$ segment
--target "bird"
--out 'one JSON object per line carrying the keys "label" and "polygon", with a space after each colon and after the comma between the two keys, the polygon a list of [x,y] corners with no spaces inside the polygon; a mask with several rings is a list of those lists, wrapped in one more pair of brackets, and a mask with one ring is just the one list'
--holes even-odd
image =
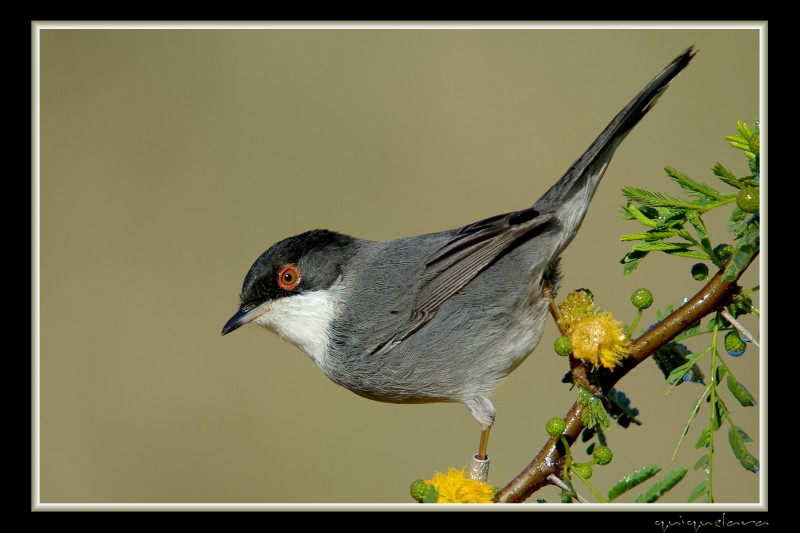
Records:
{"label": "bird", "polygon": [[561,280],[559,258],[580,227],[600,181],[620,143],[654,105],[673,80],[689,63],[697,52],[691,45],[662,70],[619,112],[590,146],[531,207],[483,219],[454,229],[384,241],[367,240],[326,229],[311,230],[273,244],[257,258],[244,277],[238,309],[222,328],[223,337],[248,323],[267,328],[305,352],[330,380],[367,399],[395,403],[456,402],[464,405],[481,427],[480,441],[469,475],[485,481],[488,469],[488,436],[497,415],[490,396],[503,379],[523,362],[538,345],[549,314],[550,295],[555,295]]}

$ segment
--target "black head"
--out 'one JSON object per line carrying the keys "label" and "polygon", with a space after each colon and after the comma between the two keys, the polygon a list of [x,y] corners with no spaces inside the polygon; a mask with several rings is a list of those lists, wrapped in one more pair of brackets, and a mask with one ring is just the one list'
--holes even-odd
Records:
{"label": "black head", "polygon": [[253,311],[265,303],[304,292],[328,289],[340,276],[342,267],[355,251],[356,238],[326,230],[313,230],[283,240],[273,245],[256,260],[246,275],[240,296],[240,309],[226,324],[222,331],[223,336],[254,319]]}

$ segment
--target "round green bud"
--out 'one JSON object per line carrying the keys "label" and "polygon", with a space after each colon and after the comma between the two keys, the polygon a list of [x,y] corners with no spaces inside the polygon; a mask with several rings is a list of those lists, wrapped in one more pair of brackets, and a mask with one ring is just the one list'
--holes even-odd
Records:
{"label": "round green bud", "polygon": [[561,336],[555,341],[554,346],[555,352],[560,356],[565,357],[569,356],[572,352],[570,340],[567,336]]}
{"label": "round green bud", "polygon": [[759,187],[747,187],[739,191],[736,202],[738,207],[743,211],[749,213],[758,213],[760,205],[759,200],[760,200]]}
{"label": "round green bud", "polygon": [[737,357],[743,354],[746,348],[746,343],[742,340],[737,331],[733,330],[727,333],[724,339],[725,350],[732,356]]}
{"label": "round green bud", "polygon": [[611,462],[613,455],[611,451],[608,447],[604,446],[599,446],[595,448],[592,455],[596,459],[597,463],[601,465],[605,465]]}
{"label": "round green bud", "polygon": [[427,483],[421,479],[417,479],[411,484],[410,489],[410,494],[412,498],[416,501],[420,502],[423,498],[427,489]]}
{"label": "round green bud", "polygon": [[713,252],[717,258],[721,261],[725,261],[734,253],[734,248],[729,244],[718,244],[713,250]]}
{"label": "round green bud", "polygon": [[552,437],[560,436],[566,428],[566,423],[563,419],[559,418],[552,418],[547,421],[546,426],[546,430],[548,434]]}
{"label": "round green bud", "polygon": [[697,263],[692,266],[691,270],[691,274],[694,279],[700,281],[708,279],[709,270],[708,266],[704,263]]}
{"label": "round green bud", "polygon": [[631,300],[634,306],[639,309],[646,309],[650,307],[653,302],[653,295],[647,288],[641,288],[636,290],[632,293]]}
{"label": "round green bud", "polygon": [[592,477],[593,471],[591,465],[586,463],[578,464],[573,465],[573,469],[580,477],[584,479],[588,479]]}

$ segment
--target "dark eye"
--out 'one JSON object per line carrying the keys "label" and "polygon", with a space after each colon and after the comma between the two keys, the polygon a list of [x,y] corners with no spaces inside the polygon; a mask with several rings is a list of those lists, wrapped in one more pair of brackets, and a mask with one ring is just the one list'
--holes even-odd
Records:
{"label": "dark eye", "polygon": [[301,280],[301,273],[299,268],[294,262],[286,265],[279,271],[277,279],[279,287],[285,290],[291,290],[297,287]]}

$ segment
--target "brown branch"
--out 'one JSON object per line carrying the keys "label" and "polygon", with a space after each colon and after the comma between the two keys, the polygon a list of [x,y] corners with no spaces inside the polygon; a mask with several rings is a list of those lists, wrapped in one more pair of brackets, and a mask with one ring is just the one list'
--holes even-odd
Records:
{"label": "brown branch", "polygon": [[[603,373],[600,377],[602,390],[608,390],[630,371],[679,334],[704,317],[727,305],[740,289],[735,281],[723,281],[724,267],[691,299],[633,342],[630,355],[616,371]],[[516,503],[525,501],[536,491],[548,484],[547,477],[552,474],[559,476],[563,467],[565,451],[559,437],[551,437],[530,464],[515,478],[495,495],[495,501],[502,503]],[[576,402],[565,416],[566,428],[564,434],[569,445],[573,444],[584,428],[581,418],[582,405]],[[751,258],[751,262],[758,256],[756,254]]]}

